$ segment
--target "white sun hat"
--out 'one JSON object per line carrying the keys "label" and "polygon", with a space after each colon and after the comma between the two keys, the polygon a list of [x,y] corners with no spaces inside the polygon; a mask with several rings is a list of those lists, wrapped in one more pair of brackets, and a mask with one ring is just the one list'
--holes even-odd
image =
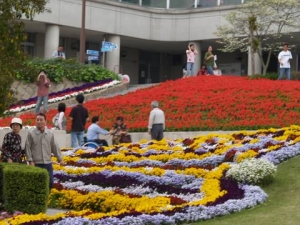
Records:
{"label": "white sun hat", "polygon": [[10,126],[12,129],[12,124],[19,124],[21,127],[22,129],[22,120],[19,118],[13,118],[11,122]]}

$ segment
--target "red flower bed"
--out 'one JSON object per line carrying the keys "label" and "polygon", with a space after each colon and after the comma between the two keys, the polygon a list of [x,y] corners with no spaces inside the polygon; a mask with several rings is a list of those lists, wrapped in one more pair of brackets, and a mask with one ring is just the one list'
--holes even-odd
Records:
{"label": "red flower bed", "polygon": [[[152,100],[159,100],[161,108],[165,111],[166,117],[166,127],[168,131],[187,130],[227,130],[254,129],[266,127],[281,127],[293,124],[299,124],[300,100],[300,83],[296,81],[275,81],[262,79],[258,80],[252,80],[242,77],[233,77],[227,76],[217,77],[211,76],[205,77],[201,76],[173,81],[169,81],[150,88],[141,90],[122,96],[118,96],[113,98],[96,100],[85,103],[90,112],[90,117],[96,115],[100,115],[100,125],[105,128],[110,128],[116,116],[123,115],[127,125],[131,131],[146,131],[150,109],[150,104]],[[35,116],[32,114],[26,114],[21,116],[25,124],[33,125]],[[8,126],[11,118],[0,119],[0,126]],[[50,125],[52,117],[56,114],[56,110],[51,110],[47,115]],[[66,113],[69,114],[71,108],[68,108]],[[68,131],[72,124],[68,123]]]}

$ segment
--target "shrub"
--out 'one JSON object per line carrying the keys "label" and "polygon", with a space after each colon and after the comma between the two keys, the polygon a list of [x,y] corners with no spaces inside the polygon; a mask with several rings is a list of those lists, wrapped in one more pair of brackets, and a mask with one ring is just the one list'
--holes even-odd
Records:
{"label": "shrub", "polygon": [[226,176],[231,178],[235,180],[240,183],[243,183],[259,185],[266,185],[272,182],[275,176],[277,169],[275,165],[274,165],[270,162],[266,160],[262,159],[250,158],[252,159],[247,159],[238,164],[235,164],[231,166],[231,168],[227,171]]}
{"label": "shrub", "polygon": [[28,82],[34,82],[36,79],[40,70],[44,69],[47,73],[50,80],[58,83],[65,79],[76,82],[91,82],[105,79],[110,78],[115,79],[119,79],[117,74],[116,74],[111,71],[107,70],[101,66],[92,64],[93,65],[83,65],[79,63],[74,59],[61,60],[59,59],[51,59],[45,60],[38,58],[30,58],[25,61],[22,68],[16,71],[17,79],[22,80]]}
{"label": "shrub", "polygon": [[2,201],[2,207],[9,212],[13,212],[17,210],[25,213],[34,214],[45,212],[47,208],[47,203],[49,192],[49,178],[47,170],[35,167],[14,163],[0,163],[0,181],[1,185],[0,196],[0,201]]}
{"label": "shrub", "polygon": [[249,79],[264,79],[277,80],[278,76],[278,73],[274,73],[275,72],[271,73],[266,73],[265,75],[259,74],[257,74],[249,76]]}

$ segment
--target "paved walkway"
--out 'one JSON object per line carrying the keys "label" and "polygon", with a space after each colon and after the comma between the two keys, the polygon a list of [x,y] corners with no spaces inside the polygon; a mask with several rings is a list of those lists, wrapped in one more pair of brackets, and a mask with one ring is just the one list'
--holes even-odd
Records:
{"label": "paved walkway", "polygon": [[46,215],[51,216],[55,215],[59,213],[64,213],[70,210],[66,210],[58,209],[48,208],[46,212]]}

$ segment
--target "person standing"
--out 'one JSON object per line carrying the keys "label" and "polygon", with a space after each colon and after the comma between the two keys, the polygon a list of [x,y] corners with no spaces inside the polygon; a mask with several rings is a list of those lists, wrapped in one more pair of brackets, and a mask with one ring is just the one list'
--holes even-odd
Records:
{"label": "person standing", "polygon": [[108,144],[106,140],[99,139],[99,135],[101,134],[103,135],[107,135],[111,133],[106,130],[102,129],[99,125],[99,116],[94,116],[92,119],[92,123],[88,128],[86,137],[88,142],[94,142],[100,145],[104,146],[108,146]]}
{"label": "person standing", "polygon": [[56,58],[57,60],[57,58],[64,59],[65,61],[66,58],[63,47],[61,46],[59,46],[57,50],[53,52],[52,57],[52,58]]}
{"label": "person standing", "polygon": [[53,169],[51,159],[52,152],[56,158],[61,165],[63,165],[62,156],[60,148],[55,140],[54,135],[51,130],[46,127],[46,115],[40,112],[36,117],[36,128],[32,129],[28,131],[27,139],[25,145],[25,149],[27,160],[31,166],[34,166],[46,169],[48,172],[50,180],[49,186],[49,190],[51,190],[53,183]]}
{"label": "person standing", "polygon": [[159,103],[156,101],[152,101],[151,104],[152,110],[150,113],[148,127],[148,132],[151,136],[152,139],[155,140],[159,141],[163,139],[163,132],[165,128],[165,116],[164,112],[160,109],[159,108]]}
{"label": "person standing", "polygon": [[65,115],[66,105],[66,104],[62,102],[58,104],[58,113],[54,116],[53,121],[53,125],[60,130],[66,130],[67,128],[67,119]]}
{"label": "person standing", "polygon": [[71,122],[72,120],[71,133],[71,144],[72,148],[74,148],[83,145],[84,141],[84,136],[85,126],[89,116],[88,114],[88,110],[83,106],[84,99],[84,95],[79,93],[76,97],[76,101],[79,103],[77,105],[73,107],[69,115]]}
{"label": "person standing", "polygon": [[204,59],[205,65],[209,75],[214,75],[213,68],[215,61],[215,57],[212,53],[212,46],[210,46],[209,45],[208,50],[205,54]]}
{"label": "person standing", "polygon": [[15,162],[18,163],[22,163],[22,158],[23,156],[21,144],[21,137],[19,133],[22,128],[22,120],[19,118],[13,118],[10,125],[12,132],[8,133],[4,136],[2,147],[1,161],[11,163]]}
{"label": "person standing", "polygon": [[36,81],[37,91],[37,102],[35,110],[35,112],[37,115],[40,111],[41,104],[43,103],[45,113],[46,112],[48,112],[48,99],[50,84],[50,80],[51,79],[47,78],[46,72],[43,70],[41,70]]}
{"label": "person standing", "polygon": [[288,81],[289,79],[290,81],[290,60],[292,59],[292,55],[290,51],[288,49],[288,45],[286,42],[283,46],[283,51],[280,52],[278,56],[278,61],[280,65],[280,71],[278,79],[279,80],[283,79],[283,76],[286,75]]}
{"label": "person standing", "polygon": [[189,44],[188,46],[188,50],[186,50],[187,60],[187,76],[185,77],[193,76],[195,75],[194,66],[195,62],[195,58],[196,54],[198,54],[197,50],[195,48],[194,44]]}

